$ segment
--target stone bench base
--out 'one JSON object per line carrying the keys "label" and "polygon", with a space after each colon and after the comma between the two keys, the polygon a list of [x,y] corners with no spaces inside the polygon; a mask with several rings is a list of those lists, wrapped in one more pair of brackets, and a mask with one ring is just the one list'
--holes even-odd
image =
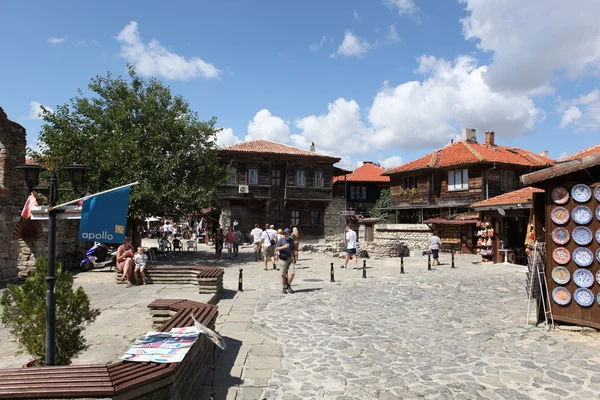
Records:
{"label": "stone bench base", "polygon": [[[159,266],[146,269],[145,273],[152,283],[159,284],[190,284],[197,285],[200,294],[219,294],[223,289],[223,277],[224,273],[223,269],[215,267],[197,266]],[[122,273],[117,270],[116,281],[119,284],[123,283],[122,278]]]}

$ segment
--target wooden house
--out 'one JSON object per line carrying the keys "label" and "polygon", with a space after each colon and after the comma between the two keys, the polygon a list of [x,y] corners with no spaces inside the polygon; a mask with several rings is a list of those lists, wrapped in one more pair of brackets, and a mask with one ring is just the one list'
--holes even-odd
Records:
{"label": "wooden house", "polygon": [[370,161],[364,161],[363,165],[348,173],[334,177],[333,189],[334,197],[346,199],[346,207],[353,210],[362,215],[369,216],[369,212],[380,197],[382,191],[390,188],[390,177],[380,175],[387,170],[376,165]]}
{"label": "wooden house", "polygon": [[236,219],[242,232],[248,233],[258,222],[263,228],[266,223],[273,224],[278,228],[297,226],[304,237],[324,237],[324,211],[333,198],[332,180],[337,170],[333,165],[341,159],[266,140],[255,140],[220,149],[219,155],[221,162],[230,166],[230,174],[226,183],[219,188],[213,198],[213,203],[221,212],[220,225],[229,227]]}

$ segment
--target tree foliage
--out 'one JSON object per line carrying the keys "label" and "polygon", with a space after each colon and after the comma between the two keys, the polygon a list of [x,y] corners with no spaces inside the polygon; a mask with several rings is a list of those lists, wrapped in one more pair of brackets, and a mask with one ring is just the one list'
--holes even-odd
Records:
{"label": "tree foliage", "polygon": [[39,136],[39,151],[31,153],[35,159],[47,166],[58,168],[70,163],[80,163],[88,167],[83,189],[93,193],[137,181],[141,183],[132,190],[130,200],[130,217],[139,219],[146,216],[182,213],[195,210],[207,204],[214,189],[225,177],[225,171],[218,161],[218,148],[216,144],[216,118],[206,121],[200,121],[198,114],[190,110],[189,103],[180,96],[173,96],[169,88],[156,79],[145,80],[137,75],[133,66],[129,66],[129,80],[109,74],[93,78],[89,85],[92,96],[86,97],[81,89],[69,103],[58,107],[54,113],[44,111],[43,118],[45,122]]}
{"label": "tree foliage", "polygon": [[377,218],[386,218],[389,212],[391,194],[389,189],[383,189],[381,193],[380,197],[371,211],[371,216]]}
{"label": "tree foliage", "polygon": [[[1,320],[15,337],[20,348],[36,359],[45,360],[45,337],[46,285],[45,278],[47,271],[47,259],[38,257],[35,264],[35,270],[25,281],[23,285],[9,285],[0,298],[0,303],[2,310]],[[94,321],[99,314],[99,310],[91,308],[89,298],[82,287],[73,290],[73,275],[57,264],[56,299],[56,359],[57,365],[67,365],[77,355],[89,347],[83,336],[85,326]]]}

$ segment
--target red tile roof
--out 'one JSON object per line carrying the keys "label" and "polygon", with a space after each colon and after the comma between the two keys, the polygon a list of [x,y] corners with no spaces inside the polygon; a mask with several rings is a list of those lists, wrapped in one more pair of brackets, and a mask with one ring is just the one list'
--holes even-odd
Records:
{"label": "red tile roof", "polygon": [[341,160],[340,158],[317,153],[278,143],[266,140],[256,140],[242,143],[228,147],[221,148],[221,152],[233,152],[251,154],[251,153],[262,154],[284,155],[308,157],[315,158],[337,162]]}
{"label": "red tile roof", "polygon": [[528,203],[532,202],[534,193],[541,193],[545,191],[542,189],[531,187],[526,187],[521,189],[510,192],[475,203],[470,205],[472,208],[485,207],[499,206],[513,204],[524,203]]}
{"label": "red tile roof", "polygon": [[597,144],[568,156],[560,159],[559,161],[568,161],[576,159],[579,159],[588,156],[598,154],[600,154],[600,144]]}
{"label": "red tile roof", "polygon": [[479,163],[499,163],[535,167],[541,167],[554,165],[554,161],[550,158],[517,148],[504,146],[492,145],[482,143],[458,141],[441,149],[435,151],[416,160],[409,162],[398,167],[387,171],[386,175],[397,173],[406,172],[430,168],[441,168],[465,165]]}
{"label": "red tile roof", "polygon": [[390,181],[389,176],[382,176],[381,174],[386,171],[385,169],[377,166],[370,162],[364,162],[362,166],[356,169],[346,176],[345,180],[343,175],[334,177],[333,182],[343,181],[352,182],[376,182],[389,183]]}

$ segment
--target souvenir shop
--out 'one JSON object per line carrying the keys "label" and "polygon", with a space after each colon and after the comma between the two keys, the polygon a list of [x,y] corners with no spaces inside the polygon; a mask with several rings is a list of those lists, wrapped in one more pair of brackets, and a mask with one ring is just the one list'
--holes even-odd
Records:
{"label": "souvenir shop", "polygon": [[[600,154],[562,163],[550,168],[522,176],[523,183],[532,184],[545,189],[544,201],[540,208],[536,203],[536,219],[545,232],[544,237],[546,251],[545,270],[548,292],[542,294],[548,298],[554,321],[600,328]],[[537,234],[543,230],[536,227]]]}
{"label": "souvenir shop", "polygon": [[500,206],[493,210],[480,211],[480,217],[476,226],[476,253],[481,255],[483,262],[501,263],[527,265],[527,257],[525,244],[529,231],[529,223],[531,216],[531,208],[530,203],[519,207],[515,205],[502,207]]}
{"label": "souvenir shop", "polygon": [[477,221],[477,213],[470,213],[456,216],[451,219],[435,218],[423,221],[425,224],[429,225],[432,230],[437,232],[442,242],[443,251],[450,252],[452,251],[461,254],[473,254],[476,250],[475,246],[476,242],[475,233],[475,228]]}

